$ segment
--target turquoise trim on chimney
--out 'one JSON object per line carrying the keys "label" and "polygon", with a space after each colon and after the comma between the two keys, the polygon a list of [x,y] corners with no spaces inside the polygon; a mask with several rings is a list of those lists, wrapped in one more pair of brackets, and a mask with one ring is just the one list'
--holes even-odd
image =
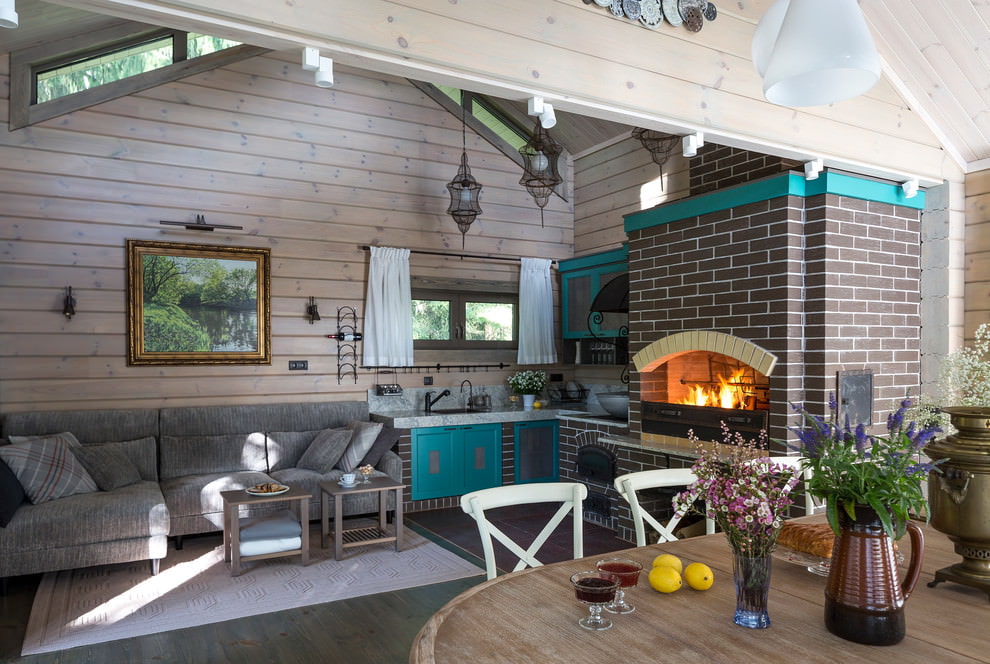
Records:
{"label": "turquoise trim on chimney", "polygon": [[684,219],[789,195],[807,197],[825,193],[923,210],[925,203],[925,192],[919,191],[914,198],[907,198],[899,184],[878,181],[840,173],[822,172],[817,179],[809,181],[798,173],[789,173],[665,204],[643,211],[629,214],[624,217],[624,229],[627,233]]}

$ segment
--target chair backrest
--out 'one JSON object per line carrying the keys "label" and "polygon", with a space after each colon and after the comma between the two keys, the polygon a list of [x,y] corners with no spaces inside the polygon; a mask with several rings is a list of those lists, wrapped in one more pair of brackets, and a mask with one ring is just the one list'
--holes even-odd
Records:
{"label": "chair backrest", "polygon": [[783,456],[770,456],[770,461],[775,464],[790,467],[801,477],[804,493],[804,501],[805,511],[807,515],[814,514],[817,506],[812,495],[808,490],[808,483],[812,475],[812,470],[809,468],[801,471],[804,458],[800,456],[788,455]]}
{"label": "chair backrest", "polygon": [[[480,490],[463,495],[460,502],[463,511],[474,518],[477,523],[482,542],[488,580],[497,577],[497,570],[492,539],[496,539],[520,559],[513,571],[518,571],[528,566],[541,566],[535,555],[568,513],[573,512],[573,555],[574,559],[583,557],[583,513],[582,504],[587,495],[587,487],[580,483],[557,482],[510,485]],[[485,510],[514,505],[539,503],[562,502],[560,507],[526,551],[486,518]]]}
{"label": "chair backrest", "polygon": [[[646,546],[645,524],[649,524],[659,535],[659,542],[668,542],[677,540],[674,530],[682,518],[676,514],[665,524],[662,524],[652,515],[643,509],[635,491],[644,489],[659,488],[686,487],[695,481],[696,476],[689,468],[681,469],[662,469],[643,471],[621,475],[614,480],[615,488],[630,506],[636,533],[637,546]],[[706,517],[706,533],[711,534],[715,532],[714,520]]]}

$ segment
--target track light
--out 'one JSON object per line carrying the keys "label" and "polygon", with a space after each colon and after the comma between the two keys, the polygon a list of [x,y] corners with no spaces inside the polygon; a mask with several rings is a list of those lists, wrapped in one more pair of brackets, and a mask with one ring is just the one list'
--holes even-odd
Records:
{"label": "track light", "polygon": [[333,62],[331,58],[321,56],[318,49],[311,47],[304,47],[302,55],[302,68],[306,71],[314,71],[314,81],[317,86],[322,87],[332,87],[334,83],[333,68]]}
{"label": "track light", "polygon": [[818,178],[823,168],[823,159],[819,157],[805,163],[804,165],[805,179],[810,181]]}
{"label": "track light", "polygon": [[18,15],[16,11],[15,0],[0,0],[0,27],[5,28],[17,28],[19,23]]}
{"label": "track light", "polygon": [[546,129],[552,128],[556,123],[555,113],[552,105],[544,101],[543,97],[535,96],[528,99],[528,114],[534,116],[539,116],[541,125]]}
{"label": "track light", "polygon": [[902,182],[901,187],[906,198],[912,198],[917,195],[919,187],[919,180],[915,178]]}
{"label": "track light", "polygon": [[683,136],[682,141],[682,155],[687,158],[696,156],[698,149],[705,145],[704,136],[704,132],[694,132],[696,133]]}

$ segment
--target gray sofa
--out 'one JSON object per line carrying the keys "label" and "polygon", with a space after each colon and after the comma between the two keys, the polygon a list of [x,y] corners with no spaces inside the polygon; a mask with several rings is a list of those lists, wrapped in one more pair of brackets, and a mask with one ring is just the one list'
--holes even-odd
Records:
{"label": "gray sofa", "polygon": [[[36,504],[24,501],[0,532],[0,577],[138,560],[151,560],[153,573],[167,553],[167,538],[222,530],[221,491],[273,481],[305,487],[312,492],[309,519],[319,518],[319,481],[338,479],[343,470],[320,472],[295,466],[319,432],[369,420],[366,402],[327,402],[149,409],[38,412],[5,414],[0,431],[4,438],[72,432],[82,446],[113,444],[138,468],[141,480],[109,491],[83,493]],[[349,495],[343,508],[346,516],[378,511],[376,494]],[[377,463],[375,473],[402,481],[401,459],[392,451],[385,451]],[[258,514],[246,509],[241,515]]]}

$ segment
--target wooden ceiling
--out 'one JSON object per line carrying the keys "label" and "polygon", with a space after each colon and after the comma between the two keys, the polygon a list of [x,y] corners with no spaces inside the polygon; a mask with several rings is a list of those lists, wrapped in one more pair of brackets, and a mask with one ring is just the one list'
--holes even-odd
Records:
{"label": "wooden ceiling", "polygon": [[[885,75],[909,105],[919,112],[955,160],[969,172],[990,168],[990,0],[860,0],[885,66]],[[0,53],[59,40],[121,21],[42,0],[17,0],[20,27],[0,33]],[[558,124],[552,133],[574,155],[596,146],[627,134],[631,128],[624,125],[557,112]],[[733,0],[725,10],[756,23],[774,0]],[[730,0],[716,0],[716,6]]]}

